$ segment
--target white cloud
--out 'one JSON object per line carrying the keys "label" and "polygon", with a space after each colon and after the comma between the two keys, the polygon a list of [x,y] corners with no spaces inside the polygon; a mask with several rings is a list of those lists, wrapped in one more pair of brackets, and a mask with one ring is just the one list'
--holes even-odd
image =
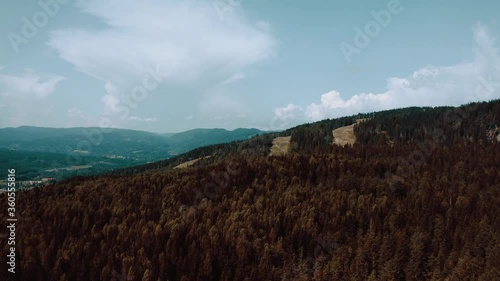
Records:
{"label": "white cloud", "polygon": [[67,78],[57,75],[39,74],[30,69],[26,69],[22,75],[4,74],[0,74],[0,92],[2,95],[19,97],[19,95],[27,95],[31,97],[45,98],[54,92],[58,84]]}
{"label": "white cloud", "polygon": [[156,122],[160,120],[157,118],[145,118],[134,116],[130,116],[132,117],[128,117],[127,119],[132,121],[149,122]]}
{"label": "white cloud", "polygon": [[347,100],[343,100],[339,92],[332,91],[322,95],[320,104],[313,103],[307,107],[304,113],[307,118],[314,121],[324,119],[330,117],[337,117],[365,111],[370,111],[377,110],[380,108],[387,108],[386,104],[389,98],[387,94],[363,94],[356,95]]}
{"label": "white cloud", "polygon": [[0,77],[0,102],[2,109],[2,118],[0,118],[0,126],[17,126],[29,124],[36,126],[46,126],[45,120],[54,116],[54,112],[56,107],[53,94],[56,90],[60,82],[67,78],[57,75],[37,73],[29,68],[20,73],[15,73],[4,68]]}
{"label": "white cloud", "polygon": [[458,105],[469,102],[495,99],[500,97],[500,56],[495,45],[495,40],[485,26],[478,24],[475,29],[475,57],[473,61],[449,66],[426,66],[416,71],[411,75],[405,78],[393,77],[388,79],[386,92],[380,93],[363,93],[354,95],[348,99],[343,99],[338,91],[331,91],[322,95],[320,103],[313,103],[303,109],[302,107],[290,104],[285,107],[275,109],[275,119],[289,121],[293,118],[296,123],[312,121],[355,114],[362,112],[368,112],[410,106],[425,106]]}
{"label": "white cloud", "polygon": [[79,3],[79,7],[85,13],[98,18],[108,26],[102,30],[70,29],[52,31],[48,45],[56,49],[61,57],[74,65],[84,73],[119,85],[127,82],[130,78],[141,79],[146,66],[159,65],[166,69],[174,68],[170,79],[182,81],[193,81],[205,73],[216,74],[227,77],[271,55],[275,41],[262,22],[251,23],[245,18],[241,9],[236,9],[222,21],[213,5],[208,1],[195,1],[152,0],[146,1],[86,0]]}
{"label": "white cloud", "polygon": [[300,107],[293,104],[289,104],[285,107],[275,109],[275,116],[281,120],[293,120],[299,118],[303,113],[303,109]]}
{"label": "white cloud", "polygon": [[271,35],[269,24],[263,21],[249,21],[240,6],[235,6],[222,18],[212,1],[200,1],[148,0],[144,1],[124,0],[81,0],[77,5],[83,13],[96,18],[106,26],[98,30],[82,28],[62,29],[52,31],[47,45],[55,49],[61,58],[72,64],[80,71],[105,82],[105,93],[101,100],[104,106],[104,115],[108,116],[118,112],[134,87],[142,84],[146,75],[152,75],[146,68],[161,69],[163,74],[168,73],[168,78],[160,74],[163,85],[182,84],[200,88],[197,92],[202,92],[210,84],[231,83],[244,78],[243,72],[246,68],[271,56],[275,45],[275,38]]}
{"label": "white cloud", "polygon": [[107,94],[102,97],[101,101],[104,105],[105,110],[104,114],[108,115],[119,112],[121,103],[119,90],[118,89],[112,82],[108,81],[107,80],[104,87],[105,89]]}

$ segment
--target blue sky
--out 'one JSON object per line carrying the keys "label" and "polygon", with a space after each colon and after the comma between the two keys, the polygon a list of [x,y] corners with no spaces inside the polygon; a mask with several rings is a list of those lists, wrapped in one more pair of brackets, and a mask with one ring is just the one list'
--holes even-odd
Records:
{"label": "blue sky", "polygon": [[175,132],[201,127],[283,129],[297,124],[358,113],[408,106],[460,105],[467,102],[500,98],[500,61],[498,46],[500,4],[496,1],[407,0],[331,1],[208,0],[204,1],[156,0],[137,1],[121,0],[45,0],[37,1],[20,0],[3,3],[0,12],[0,127],[14,127],[24,125],[55,127],[99,126],[137,129],[158,132]]}

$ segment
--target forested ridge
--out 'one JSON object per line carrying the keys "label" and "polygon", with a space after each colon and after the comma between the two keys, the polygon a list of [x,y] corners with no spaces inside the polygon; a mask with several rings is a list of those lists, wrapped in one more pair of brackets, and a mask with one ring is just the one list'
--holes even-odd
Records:
{"label": "forested ridge", "polygon": [[[497,140],[500,123],[500,101],[486,103],[471,104],[458,108],[409,108],[341,118],[303,125],[278,133],[255,137],[251,140],[201,148],[173,159],[102,176],[73,178],[47,187],[18,192],[18,280],[319,280],[500,280],[500,144]],[[352,146],[341,147],[332,145],[332,130],[355,122],[363,117],[368,119],[354,127],[358,142]],[[291,151],[285,156],[267,156],[273,137],[292,135]],[[210,155],[190,168],[181,170],[171,169],[177,162]],[[0,206],[6,210],[6,196],[0,195]],[[6,221],[5,213],[0,213],[0,220]],[[5,267],[5,255],[0,260]]]}
{"label": "forested ridge", "polygon": [[266,133],[256,129],[236,129],[232,131],[221,129],[195,129],[183,132],[162,134],[116,128],[109,130],[95,127],[51,128],[22,126],[15,128],[6,128],[0,129],[0,171],[4,171],[11,167],[17,167],[17,180],[31,181],[40,180],[44,178],[52,178],[59,180],[79,176],[100,175],[131,167],[141,166],[147,163],[156,163],[161,160],[174,157],[200,147],[215,144],[228,143],[237,140],[246,140],[254,136]]}

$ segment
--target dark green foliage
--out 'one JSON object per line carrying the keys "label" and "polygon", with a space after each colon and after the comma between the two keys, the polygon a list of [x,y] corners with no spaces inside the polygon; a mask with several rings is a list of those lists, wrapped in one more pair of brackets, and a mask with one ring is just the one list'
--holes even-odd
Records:
{"label": "dark green foliage", "polygon": [[337,128],[350,125],[356,122],[356,119],[361,118],[360,116],[352,116],[350,117],[346,117],[335,119],[329,119],[313,123],[314,124],[307,124],[292,128],[282,133],[284,135],[291,135],[292,137],[293,146],[292,147],[294,151],[309,151],[313,149],[320,149],[324,147],[332,145],[333,138],[332,131]]}
{"label": "dark green foliage", "polygon": [[45,152],[62,153],[71,153],[77,150],[82,150],[95,156],[103,156],[112,155],[125,156],[146,162],[153,161],[167,157],[167,143],[164,137],[157,134],[140,131],[117,129],[85,128],[71,128],[67,129],[53,128],[45,128],[24,126],[17,128],[10,128],[0,129],[0,148]]}
{"label": "dark green foliage", "polygon": [[81,161],[77,164],[80,166],[72,166],[68,161],[68,155],[60,153],[41,152],[14,150],[0,149],[0,175],[5,178],[7,169],[16,169],[17,176],[17,180],[22,181],[35,181],[44,178],[54,178],[58,180],[80,175],[89,175],[100,174],[112,170],[132,166],[138,163],[136,160],[115,158],[101,157],[90,155],[81,158]]}
{"label": "dark green foliage", "polygon": [[175,150],[176,153],[183,153],[199,147],[222,143],[226,143],[241,140],[245,140],[257,135],[263,134],[265,132],[255,129],[244,129],[240,128],[232,131],[228,131],[224,129],[196,129],[168,136],[167,141],[170,147]]}
{"label": "dark green foliage", "polygon": [[231,155],[250,156],[265,156],[269,154],[273,139],[279,135],[278,133],[271,133],[254,137],[246,141],[232,141],[234,142],[206,146],[194,149],[190,151],[169,159],[144,165],[140,165],[114,171],[110,174],[119,175],[126,175],[139,173],[151,170],[170,168],[172,168],[184,162],[199,158],[210,156],[210,158],[203,159],[199,164],[204,165],[216,162]]}
{"label": "dark green foliage", "polygon": [[[0,129],[0,167],[3,171],[9,168],[17,168],[21,180],[35,180],[45,177],[53,177],[59,179],[80,175],[95,175],[126,167],[131,167],[157,161],[168,159],[174,155],[199,147],[219,143],[226,143],[238,140],[245,140],[264,132],[254,129],[237,129],[233,131],[228,131],[221,129],[198,129],[176,134],[168,134],[162,135],[139,131],[117,129],[109,130],[97,128],[73,128],[65,129],[32,127],[24,126],[17,128],[10,128]],[[207,149],[202,149],[167,162],[181,163],[198,153],[202,153]],[[72,170],[72,167],[90,165],[90,168]],[[160,164],[153,164],[157,166],[163,166]]]}
{"label": "dark green foliage", "polygon": [[442,145],[456,143],[491,142],[492,140],[488,135],[488,131],[500,126],[500,100],[490,102],[474,103],[459,107],[416,108],[396,110],[375,113],[373,118],[356,126],[356,134],[359,141],[365,144],[381,144],[391,142],[407,143],[425,140],[433,140],[442,135]]}

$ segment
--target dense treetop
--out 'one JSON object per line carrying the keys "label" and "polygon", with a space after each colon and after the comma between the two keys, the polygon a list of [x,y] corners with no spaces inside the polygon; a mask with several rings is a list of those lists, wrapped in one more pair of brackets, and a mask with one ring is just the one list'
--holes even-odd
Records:
{"label": "dense treetop", "polygon": [[[251,140],[201,148],[172,159],[103,176],[73,178],[50,186],[16,193],[19,206],[18,248],[20,280],[304,280],[500,280],[500,168],[500,143],[496,141],[500,119],[500,101],[494,101],[455,108],[409,108],[323,121],[304,125],[279,133],[256,137]],[[360,118],[371,118],[354,127],[358,141],[354,146],[341,147],[332,145],[332,129],[353,123]],[[286,156],[267,157],[273,137],[292,135],[292,149]],[[190,168],[181,170],[171,169],[179,162],[210,155]],[[0,195],[0,206],[5,209],[6,195]],[[0,213],[0,220],[5,220],[5,213]],[[0,262],[5,265],[5,256],[1,256]]]}

